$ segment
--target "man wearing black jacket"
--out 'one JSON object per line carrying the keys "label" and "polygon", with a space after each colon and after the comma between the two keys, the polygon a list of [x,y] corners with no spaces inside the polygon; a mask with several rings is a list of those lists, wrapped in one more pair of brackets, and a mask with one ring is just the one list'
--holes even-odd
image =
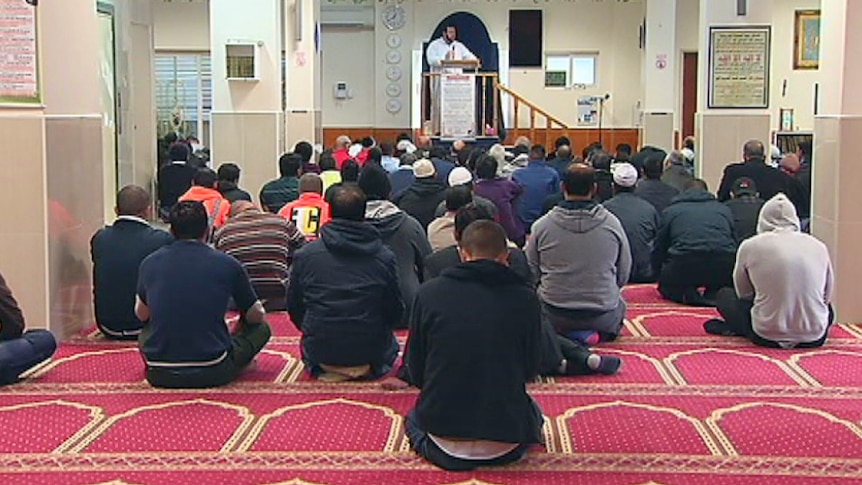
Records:
{"label": "man wearing black jacket", "polygon": [[294,257],[287,297],[287,307],[292,321],[302,333],[301,344],[302,358],[312,375],[335,380],[381,377],[390,371],[400,348],[392,330],[402,319],[403,306],[398,278],[398,267],[394,253],[384,245],[379,231],[365,220],[367,200],[365,195],[357,185],[347,184],[335,188],[330,202],[332,221],[322,227],[320,238],[300,249]]}
{"label": "man wearing black jacket", "polygon": [[406,420],[407,434],[414,451],[438,466],[448,470],[470,470],[479,466],[502,465],[519,460],[531,446],[542,442],[541,428],[543,421],[541,411],[526,391],[526,385],[538,375],[540,363],[541,318],[539,301],[534,291],[526,285],[523,279],[505,266],[508,256],[505,230],[493,221],[476,221],[465,230],[460,243],[463,263],[444,272],[442,276],[422,286],[413,306],[408,344],[407,376],[410,383],[422,389],[415,408],[409,412]]}
{"label": "man wearing black jacket", "polygon": [[725,168],[718,194],[718,201],[723,202],[731,199],[731,190],[734,182],[742,177],[746,177],[754,181],[762,200],[769,200],[779,193],[784,193],[794,205],[799,214],[806,214],[810,213],[808,198],[800,181],[782,171],[766,165],[764,145],[759,141],[753,140],[746,143],[743,150],[744,162],[729,165]]}

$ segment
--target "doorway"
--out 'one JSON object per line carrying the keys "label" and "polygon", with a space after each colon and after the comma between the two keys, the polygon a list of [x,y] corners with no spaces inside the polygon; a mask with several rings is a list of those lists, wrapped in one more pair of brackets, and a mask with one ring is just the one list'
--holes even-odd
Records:
{"label": "doorway", "polygon": [[116,74],[115,21],[114,6],[100,2],[97,5],[98,21],[100,37],[99,58],[101,105],[103,141],[103,167],[105,220],[109,222],[113,217],[114,199],[118,189],[119,176],[118,137],[119,136]]}
{"label": "doorway", "polygon": [[698,76],[698,52],[685,52],[683,56],[682,104],[682,137],[695,136],[695,114],[697,110],[698,88],[697,82]]}

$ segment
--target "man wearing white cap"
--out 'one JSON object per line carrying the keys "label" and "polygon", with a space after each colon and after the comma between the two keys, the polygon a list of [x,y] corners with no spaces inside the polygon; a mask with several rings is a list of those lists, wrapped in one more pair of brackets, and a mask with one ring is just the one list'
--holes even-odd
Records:
{"label": "man wearing white cap", "polygon": [[[474,190],[474,180],[473,175],[466,167],[457,167],[450,172],[448,179],[448,183],[449,187],[465,186],[469,188],[470,192],[473,193],[473,203],[486,210],[496,219],[497,215],[497,209],[493,202],[483,197],[475,195]],[[447,211],[445,201],[439,204],[435,213],[435,217],[442,217]]]}
{"label": "man wearing white cap", "polygon": [[422,224],[423,230],[427,230],[428,226],[434,219],[434,215],[437,207],[445,198],[446,186],[436,179],[436,168],[432,161],[423,158],[412,165],[416,181],[394,201],[401,209],[414,217]]}
{"label": "man wearing white cap", "polygon": [[613,170],[613,185],[614,197],[603,203],[606,209],[615,215],[622,225],[630,244],[632,259],[632,271],[629,279],[629,283],[648,283],[656,281],[651,262],[651,257],[660,223],[660,216],[652,204],[634,194],[635,189],[638,179],[638,171],[634,166],[628,163],[622,163],[615,166]]}

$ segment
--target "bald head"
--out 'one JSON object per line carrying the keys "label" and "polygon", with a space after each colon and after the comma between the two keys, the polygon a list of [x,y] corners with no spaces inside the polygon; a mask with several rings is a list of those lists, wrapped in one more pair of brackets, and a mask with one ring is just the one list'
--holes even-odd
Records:
{"label": "bald head", "polygon": [[508,259],[507,237],[504,229],[497,222],[486,220],[477,220],[466,227],[461,235],[459,246],[462,261],[490,260],[505,263]]}
{"label": "bald head", "polygon": [[757,140],[751,140],[744,144],[743,155],[745,161],[754,160],[765,161],[765,149],[763,143]]}
{"label": "bald head", "polygon": [[151,206],[151,202],[149,193],[141,187],[134,185],[130,185],[121,189],[117,195],[115,212],[119,216],[134,216],[146,219],[149,217],[149,210]]}
{"label": "bald head", "polygon": [[244,200],[239,200],[231,204],[230,212],[230,216],[233,217],[239,216],[241,214],[247,212],[251,210],[257,210],[257,208],[252,202]]}
{"label": "bald head", "polygon": [[351,144],[351,140],[348,136],[344,135],[342,135],[337,138],[335,146],[336,149],[345,149],[349,148]]}
{"label": "bald head", "polygon": [[314,193],[323,194],[323,182],[319,175],[312,173],[308,173],[301,176],[299,183],[299,189],[300,193]]}

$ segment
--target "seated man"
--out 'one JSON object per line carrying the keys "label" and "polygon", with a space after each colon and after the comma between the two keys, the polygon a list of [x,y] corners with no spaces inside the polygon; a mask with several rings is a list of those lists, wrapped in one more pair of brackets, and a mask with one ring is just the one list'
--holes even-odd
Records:
{"label": "seated man", "polygon": [[0,274],[0,385],[5,385],[17,382],[21,374],[51,357],[55,351],[57,346],[54,336],[48,330],[30,330],[25,332],[25,322],[23,314],[4,278]]}
{"label": "seated man", "polygon": [[506,267],[508,252],[505,230],[493,221],[477,221],[464,230],[460,249],[463,263],[446,271],[442,276],[423,285],[415,301],[410,323],[405,376],[411,384],[421,389],[416,405],[406,416],[406,433],[414,451],[432,463],[447,470],[464,471],[481,466],[502,465],[514,462],[523,457],[531,446],[542,442],[543,414],[526,391],[526,385],[537,377],[541,358],[541,311],[535,293],[522,278]]}
{"label": "seated man", "polygon": [[710,320],[704,324],[705,331],[712,334],[743,336],[762,346],[780,348],[806,348],[823,346],[834,317],[830,303],[833,289],[833,274],[829,254],[825,245],[814,237],[800,232],[800,222],[793,204],[784,194],[779,194],[765,204],[759,216],[758,234],[742,243],[739,249],[734,275],[735,289],[725,288],[719,291],[717,301],[718,310],[724,320]]}
{"label": "seated man", "polygon": [[174,143],[169,147],[170,162],[159,168],[157,176],[157,182],[159,205],[159,216],[166,221],[170,210],[177,202],[180,196],[187,192],[192,185],[192,181],[197,170],[196,168],[188,164],[190,153],[189,147],[183,143]]}
{"label": "seated man", "polygon": [[[207,213],[202,203],[194,201],[185,201],[177,204],[170,213],[171,232],[178,241],[151,254],[141,263],[135,312],[140,321],[145,322],[139,341],[140,348],[146,367],[146,378],[154,387],[175,388],[203,388],[220,386],[232,382],[261,350],[270,338],[270,328],[265,318],[265,310],[255,294],[245,270],[237,260],[204,244],[208,231]],[[225,322],[225,314],[231,297],[242,315],[232,335]]]}
{"label": "seated man", "polygon": [[544,315],[558,332],[572,339],[592,344],[602,340],[614,340],[620,332],[626,310],[626,304],[621,295],[621,288],[628,282],[632,264],[630,247],[622,225],[612,213],[593,200],[597,191],[596,170],[583,164],[573,164],[567,169],[562,184],[566,199],[535,223],[533,234],[526,247],[527,257],[533,272],[539,279],[538,292]]}
{"label": "seated man", "polygon": [[220,165],[217,172],[218,178],[218,190],[222,195],[226,199],[231,203],[241,200],[252,201],[251,195],[238,187],[241,172],[240,167],[233,163],[225,163]]}
{"label": "seated man", "polygon": [[93,266],[93,284],[95,317],[98,328],[108,339],[127,340],[137,340],[143,325],[134,314],[134,307],[139,268],[142,261],[153,252],[173,242],[173,238],[169,233],[151,227],[147,221],[152,216],[149,194],[141,187],[130,185],[118,191],[115,211],[118,217],[114,224],[99,230],[90,241]]}
{"label": "seated man", "polygon": [[[461,187],[468,189],[472,196],[472,199],[475,204],[482,207],[491,213],[496,221],[497,215],[497,209],[494,203],[489,200],[474,193],[474,180],[473,175],[470,170],[462,166],[463,167],[457,167],[450,172],[447,182],[450,188]],[[445,200],[438,205],[434,216],[438,218],[448,213]]]}
{"label": "seated man", "polygon": [[679,195],[680,191],[662,180],[664,160],[663,152],[646,152],[644,167],[644,178],[638,182],[636,189],[634,193],[654,206],[659,215],[670,205],[673,199]]}
{"label": "seated man", "polygon": [[418,161],[413,165],[415,177],[413,184],[399,196],[393,200],[401,209],[415,218],[421,224],[424,232],[433,219],[437,206],[445,200],[446,186],[436,178],[437,170],[431,160],[423,159]]}
{"label": "seated man", "polygon": [[179,201],[194,201],[201,202],[207,211],[210,227],[214,230],[223,226],[229,217],[230,209],[230,202],[224,198],[217,188],[218,178],[217,174],[209,168],[201,168],[196,173],[193,179],[193,186],[183,195],[179,199]]}
{"label": "seated man", "polygon": [[292,222],[307,239],[313,240],[319,237],[321,227],[331,219],[329,205],[323,198],[323,181],[319,175],[312,173],[306,173],[300,178],[299,187],[300,195],[298,199],[285,205],[278,213],[279,216]]}
{"label": "seated man", "polygon": [[263,210],[273,213],[278,213],[284,205],[297,199],[299,195],[298,183],[302,165],[302,156],[294,153],[286,153],[279,158],[279,164],[280,178],[267,182],[262,188],[259,195],[259,199]]}
{"label": "seated man", "polygon": [[399,346],[392,329],[402,320],[403,307],[398,278],[398,267],[395,255],[383,242],[379,231],[366,221],[366,196],[358,186],[346,184],[333,189],[331,204],[332,221],[323,227],[320,238],[301,249],[295,255],[288,292],[288,311],[293,322],[302,333],[301,344],[302,358],[312,375],[328,379],[377,378],[389,372],[399,352]]}
{"label": "seated man", "polygon": [[[714,306],[714,298],[719,289],[732,285],[732,276],[737,246],[734,234],[733,216],[730,210],[710,193],[704,180],[695,179],[689,185],[688,189],[675,199],[664,212],[653,255],[653,266],[658,276],[659,290],[663,297],[674,302],[695,306]],[[700,294],[699,287],[706,287],[706,294]]]}
{"label": "seated man", "polygon": [[439,216],[429,224],[427,232],[428,240],[433,251],[438,251],[456,244],[453,234],[455,216],[459,209],[469,204],[474,204],[478,206],[478,202],[474,202],[472,192],[470,189],[464,186],[455,186],[447,189],[445,202],[446,212],[441,216]]}
{"label": "seated man", "polygon": [[400,209],[385,197],[392,191],[388,176],[382,168],[372,164],[365,166],[359,179],[359,188],[365,193],[368,200],[366,210],[366,221],[379,231],[383,242],[394,254],[398,267],[398,277],[401,296],[406,308],[403,319],[398,323],[398,328],[406,328],[409,308],[423,279],[423,260],[432,251],[425,233],[417,220]]}
{"label": "seated man", "polygon": [[652,204],[634,194],[635,189],[638,179],[637,169],[629,163],[622,163],[617,165],[613,171],[613,186],[614,196],[603,203],[606,209],[615,215],[622,225],[630,244],[632,255],[632,271],[628,283],[650,283],[655,281],[655,277],[651,262],[651,258],[660,221],[659,215]]}
{"label": "seated man", "polygon": [[724,202],[732,212],[734,221],[734,229],[738,244],[739,243],[757,234],[757,229],[759,214],[765,202],[760,197],[755,183],[752,179],[745,177],[741,177],[734,182],[731,189],[731,197],[728,201]]}
{"label": "seated man", "polygon": [[254,290],[268,311],[283,311],[286,306],[286,293],[289,282],[289,275],[294,253],[306,243],[306,239],[293,223],[276,215],[263,212],[249,201],[239,201],[231,205],[231,216],[223,227],[215,233],[213,241],[215,248],[233,257],[241,263],[246,270]]}

